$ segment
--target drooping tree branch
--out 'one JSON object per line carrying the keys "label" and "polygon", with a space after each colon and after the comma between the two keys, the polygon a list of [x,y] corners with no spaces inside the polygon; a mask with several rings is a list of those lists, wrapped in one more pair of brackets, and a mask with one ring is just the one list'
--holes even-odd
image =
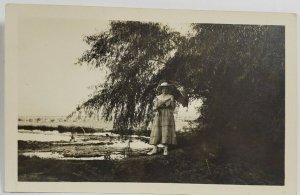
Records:
{"label": "drooping tree branch", "polygon": [[133,22],[129,21],[124,22],[120,21],[111,21],[109,31],[98,34],[85,37],[84,41],[92,47],[84,53],[77,63],[80,64],[86,64],[94,68],[104,67],[108,69],[108,73],[105,82],[96,87],[100,90],[93,94],[91,98],[82,104],[80,108],[87,111],[92,110],[101,110],[102,114],[105,119],[114,119],[115,128],[126,128],[135,126],[143,122],[148,123],[151,118],[152,102],[156,93],[155,89],[160,79],[159,72],[165,68],[165,64],[172,58],[178,47],[181,38],[179,33],[171,31],[168,27],[158,23]]}

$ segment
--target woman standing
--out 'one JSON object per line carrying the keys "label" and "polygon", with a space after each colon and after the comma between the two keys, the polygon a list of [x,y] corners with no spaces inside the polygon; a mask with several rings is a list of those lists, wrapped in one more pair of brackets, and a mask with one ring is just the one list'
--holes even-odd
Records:
{"label": "woman standing", "polygon": [[149,143],[154,146],[153,147],[152,151],[148,153],[148,155],[152,155],[157,153],[157,145],[159,144],[163,144],[164,146],[164,155],[168,155],[168,145],[175,144],[176,144],[175,124],[173,110],[174,112],[175,106],[174,96],[169,93],[171,85],[166,82],[162,82],[157,88],[158,91],[161,91],[161,94],[156,97],[154,101],[154,111],[156,112],[153,121],[152,125],[152,129],[150,137],[150,141]]}

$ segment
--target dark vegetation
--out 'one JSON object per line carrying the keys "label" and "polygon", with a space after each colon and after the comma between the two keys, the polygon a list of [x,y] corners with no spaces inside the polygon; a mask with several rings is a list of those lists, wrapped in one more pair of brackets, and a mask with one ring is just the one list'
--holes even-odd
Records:
{"label": "dark vegetation", "polygon": [[[65,143],[64,141],[58,142],[49,142],[31,141],[26,141],[18,140],[18,147],[19,151],[26,151],[30,150],[33,151],[40,150],[44,150],[48,151],[49,149],[51,150],[55,147],[60,147],[65,145]],[[91,146],[101,146],[105,145],[105,146],[114,144],[111,142],[100,142],[98,143],[93,143],[88,145]],[[72,147],[73,146],[86,146],[86,144],[77,143],[73,143]]]}
{"label": "dark vegetation", "polygon": [[117,134],[122,135],[120,136],[125,135],[131,135],[146,136],[150,136],[151,131],[149,130],[144,129],[140,130],[127,129],[123,130],[117,129],[119,130],[113,130],[110,132]]}
{"label": "dark vegetation", "polygon": [[43,149],[47,149],[52,147],[53,145],[53,143],[51,142],[46,142],[30,141],[26,141],[18,140],[18,148],[19,152],[21,150],[30,150]]}
{"label": "dark vegetation", "polygon": [[57,126],[53,126],[35,125],[18,125],[18,129],[29,130],[33,130],[50,131],[57,131],[61,133],[70,132],[82,133],[84,131],[87,133],[93,133],[101,131],[101,129],[96,129],[87,127],[73,126],[63,126],[59,125]]}

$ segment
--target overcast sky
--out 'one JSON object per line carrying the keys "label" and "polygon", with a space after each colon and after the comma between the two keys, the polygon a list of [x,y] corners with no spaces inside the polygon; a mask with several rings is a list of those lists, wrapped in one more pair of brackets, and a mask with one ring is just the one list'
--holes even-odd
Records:
{"label": "overcast sky", "polygon": [[[97,69],[90,70],[87,66],[73,65],[76,61],[89,46],[83,42],[84,35],[91,35],[108,29],[109,21],[70,19],[29,18],[21,20],[18,27],[19,35],[19,65],[18,80],[19,86],[18,90],[19,112],[19,116],[56,116],[67,115],[73,111],[92,91],[88,87],[104,80],[105,73]],[[188,29],[188,25],[182,24],[170,24],[171,27],[185,34]],[[191,108],[189,112],[184,114],[190,114],[194,113]]]}
{"label": "overcast sky", "polygon": [[80,102],[84,100],[91,91],[87,88],[97,82],[103,81],[104,73],[97,69],[91,70],[86,66],[80,66],[74,64],[81,55],[88,47],[83,41],[84,35],[90,35],[106,29],[108,22],[90,21],[83,21],[68,19],[40,19],[34,18],[32,19],[22,20],[19,25],[19,72],[18,76],[19,82],[18,96],[19,100],[19,115],[40,115],[49,116],[66,115],[70,113]]}

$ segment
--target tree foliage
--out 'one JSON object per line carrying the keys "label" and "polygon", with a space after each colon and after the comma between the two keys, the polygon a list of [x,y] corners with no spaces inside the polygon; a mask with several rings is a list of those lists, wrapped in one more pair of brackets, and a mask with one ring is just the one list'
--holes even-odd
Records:
{"label": "tree foliage", "polygon": [[[282,129],[284,114],[284,28],[279,26],[261,26],[239,25],[224,25],[198,24],[193,26],[197,33],[194,37],[190,39],[186,47],[191,49],[191,55],[198,56],[190,61],[186,61],[187,66],[185,68],[189,73],[190,81],[189,86],[194,86],[193,92],[203,98],[204,105],[201,109],[201,118],[207,124],[216,129],[227,129],[225,127],[232,129],[247,128],[251,127],[251,131],[259,131],[263,129],[275,130],[279,127]],[[206,93],[198,93],[202,91]]]}
{"label": "tree foliage", "polygon": [[[164,77],[176,80],[185,86],[190,97],[202,99],[203,103],[199,110],[199,129],[204,130],[218,142],[223,150],[231,154],[237,154],[253,161],[258,162],[264,159],[265,166],[275,166],[274,170],[284,170],[284,137],[285,77],[285,56],[284,27],[280,26],[236,25],[192,24],[193,28],[196,32],[194,36],[187,39],[182,43],[172,59],[166,65]],[[227,155],[227,158],[234,155]],[[176,74],[169,74],[171,72]]]}
{"label": "tree foliage", "polygon": [[79,65],[85,63],[95,68],[103,67],[108,69],[108,74],[104,83],[97,86],[95,92],[92,97],[80,107],[88,111],[94,110],[101,111],[104,117],[108,120],[114,118],[114,128],[119,129],[125,129],[130,128],[142,123],[147,124],[151,119],[151,112],[152,104],[155,94],[155,88],[159,80],[157,74],[165,65],[173,55],[177,48],[180,37],[178,32],[171,32],[169,28],[158,23],[148,23],[125,21],[127,22],[115,21],[111,22],[109,31],[94,35],[87,36],[84,41],[92,47],[78,60]]}

